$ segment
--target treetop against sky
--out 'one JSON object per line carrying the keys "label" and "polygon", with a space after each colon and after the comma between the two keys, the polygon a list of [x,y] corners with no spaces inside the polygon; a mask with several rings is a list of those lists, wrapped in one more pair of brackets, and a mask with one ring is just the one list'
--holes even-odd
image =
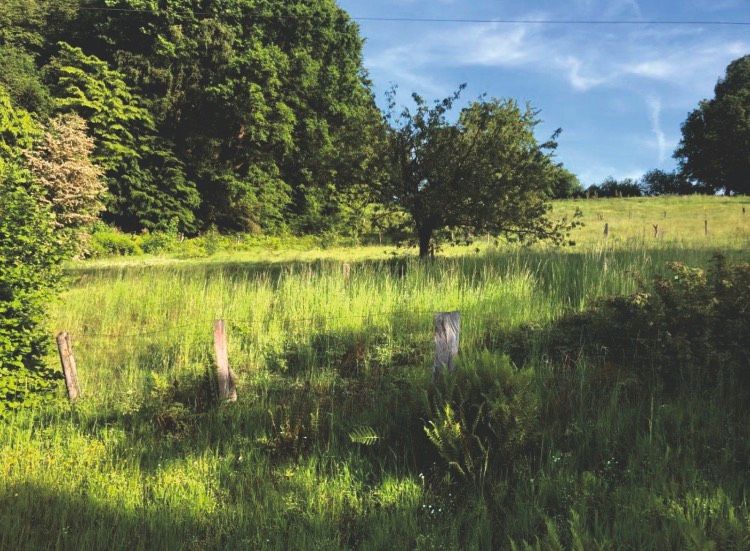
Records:
{"label": "treetop against sky", "polygon": [[[713,96],[713,88],[730,61],[750,52],[750,27],[731,25],[590,25],[359,21],[365,41],[365,63],[375,84],[378,101],[383,105],[384,92],[393,82],[400,85],[403,99],[412,89],[429,98],[443,98],[462,82],[469,83],[465,101],[485,92],[492,96],[518,98],[542,109],[539,136],[544,139],[558,127],[563,127],[558,156],[587,186],[608,177],[638,177],[651,168],[673,169],[672,154],[680,138],[680,125],[701,99]],[[582,0],[519,2],[488,0],[385,0],[375,3],[363,0],[339,0],[339,4],[354,17],[396,17],[474,19],[679,21],[750,21],[750,4],[741,0],[703,0],[646,2],[635,0]]]}

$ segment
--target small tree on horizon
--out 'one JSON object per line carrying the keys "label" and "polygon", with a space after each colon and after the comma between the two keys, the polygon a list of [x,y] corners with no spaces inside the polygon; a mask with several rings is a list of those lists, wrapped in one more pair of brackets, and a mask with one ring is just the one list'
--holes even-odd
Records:
{"label": "small tree on horizon", "polygon": [[459,230],[462,240],[470,242],[471,236],[488,233],[526,242],[545,239],[561,245],[576,222],[565,219],[554,221],[549,216],[549,192],[555,172],[552,156],[558,131],[549,142],[539,145],[534,135],[538,112],[527,105],[524,110],[512,99],[479,99],[461,110],[454,124],[447,117],[466,85],[462,85],[453,95],[430,105],[418,94],[411,95],[417,108],[412,112],[407,108],[396,112],[395,89],[388,94],[389,108],[385,118],[389,128],[385,155],[387,174],[380,188],[381,201],[386,205],[406,213],[410,232],[418,245],[420,257],[426,257],[434,250],[439,230],[448,229]]}

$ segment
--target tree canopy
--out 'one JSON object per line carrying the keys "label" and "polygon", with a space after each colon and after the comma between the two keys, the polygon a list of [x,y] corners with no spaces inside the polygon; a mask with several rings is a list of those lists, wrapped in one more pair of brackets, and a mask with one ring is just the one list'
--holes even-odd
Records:
{"label": "tree canopy", "polygon": [[618,180],[610,176],[604,179],[601,183],[590,186],[587,191],[590,196],[603,197],[639,197],[644,193],[638,182],[631,178],[627,178]]}
{"label": "tree canopy", "polygon": [[316,230],[340,208],[340,192],[366,180],[366,169],[373,160],[370,137],[380,122],[361,59],[362,42],[356,24],[331,0],[240,0],[201,2],[170,0],[156,5],[138,0],[120,0],[116,7],[143,9],[124,18],[119,12],[88,11],[78,16],[81,23],[61,38],[109,64],[140,96],[153,117],[159,135],[172,145],[173,154],[185,164],[186,177],[197,184],[202,204],[196,211],[204,225],[214,224],[223,229],[275,231],[285,226],[303,231]]}
{"label": "tree canopy", "polygon": [[715,98],[701,101],[697,109],[691,112],[682,126],[682,139],[674,155],[679,160],[681,170],[685,176],[709,192],[750,193],[750,55],[735,60],[728,66],[724,77],[715,85]]}

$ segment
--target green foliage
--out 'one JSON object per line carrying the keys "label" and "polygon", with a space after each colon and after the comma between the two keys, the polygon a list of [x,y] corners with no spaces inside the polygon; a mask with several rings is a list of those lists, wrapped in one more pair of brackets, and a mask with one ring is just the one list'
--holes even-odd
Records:
{"label": "green foliage", "polygon": [[601,358],[614,365],[633,369],[642,378],[670,390],[689,388],[698,391],[724,383],[732,384],[737,390],[750,391],[750,357],[746,343],[750,328],[750,264],[729,264],[719,255],[709,270],[688,267],[679,262],[670,263],[670,276],[656,276],[652,286],[645,286],[630,296],[603,300],[587,311],[560,321],[553,330],[553,347],[564,356],[572,357],[582,345],[592,357]]}
{"label": "green foliage", "polygon": [[553,164],[550,168],[551,173],[550,180],[550,187],[547,193],[551,199],[564,199],[568,198],[579,197],[584,194],[584,189],[577,176],[561,165]]}
{"label": "green foliage", "polygon": [[174,252],[179,246],[180,238],[176,231],[158,231],[156,232],[147,232],[137,237],[138,244],[144,253],[149,254],[162,254]]}
{"label": "green foliage", "polygon": [[682,174],[675,171],[668,173],[657,168],[646,173],[641,179],[640,185],[644,193],[651,196],[668,195],[686,195],[695,193],[703,190],[703,188],[693,186]]}
{"label": "green foliage", "polygon": [[48,38],[62,31],[75,15],[80,4],[80,0],[1,0],[0,5],[0,45],[8,45],[30,52],[36,53],[44,50],[49,47]]}
{"label": "green foliage", "polygon": [[15,108],[7,91],[0,85],[0,171],[23,163],[24,153],[33,147],[35,139],[39,137],[41,133],[39,128],[27,111]]}
{"label": "green foliage", "polygon": [[371,446],[377,443],[380,439],[380,437],[375,430],[370,427],[360,426],[351,431],[348,436],[351,442],[366,446]]}
{"label": "green foliage", "polygon": [[46,326],[46,309],[53,296],[60,276],[61,247],[54,230],[54,217],[41,201],[41,192],[33,183],[22,162],[25,147],[29,147],[37,131],[26,112],[11,105],[7,95],[0,87],[0,207],[0,416],[15,408],[38,405],[42,392],[51,390],[55,375],[43,362],[49,339]]}
{"label": "green foliage", "polygon": [[430,400],[432,411],[425,432],[443,460],[462,477],[472,482],[481,491],[489,478],[495,480],[512,472],[514,463],[533,441],[538,421],[538,399],[531,370],[518,370],[512,366],[507,356],[498,355],[488,351],[464,354],[457,372],[439,377]]}
{"label": "green foliage", "polygon": [[58,372],[46,366],[43,360],[50,340],[46,324],[46,311],[58,283],[61,254],[53,230],[53,218],[22,181],[22,176],[7,167],[0,170],[0,416],[13,409],[38,405],[41,398],[40,394],[52,389]]}
{"label": "green foliage", "polygon": [[628,178],[619,181],[612,177],[608,177],[600,184],[590,186],[587,190],[587,196],[606,198],[621,197],[642,197],[643,191],[639,183],[632,179]]}
{"label": "green foliage", "polygon": [[105,62],[65,43],[60,43],[58,52],[45,69],[58,111],[73,111],[85,118],[96,141],[94,160],[104,169],[108,182],[110,195],[107,207],[107,217],[121,228],[130,231],[142,229],[164,229],[175,218],[183,231],[195,230],[194,210],[198,207],[198,197],[193,184],[187,180],[182,164],[171,151],[168,143],[157,135],[153,117],[125,82],[121,74],[109,68]]}
{"label": "green foliage", "polygon": [[388,178],[380,189],[382,203],[407,213],[422,256],[428,256],[433,249],[436,231],[446,228],[453,228],[463,231],[464,235],[492,233],[527,242],[539,239],[550,239],[561,244],[567,232],[575,225],[566,220],[552,221],[547,216],[550,207],[547,201],[552,175],[550,155],[544,150],[557,146],[554,142],[538,145],[533,133],[537,112],[528,106],[522,110],[514,100],[478,100],[462,110],[455,125],[449,122],[447,116],[462,91],[462,87],[454,95],[430,106],[423,98],[414,93],[415,113],[405,109],[398,115],[395,111],[395,90],[389,94],[390,110],[386,118],[391,126],[384,156],[388,165]]}
{"label": "green foliage", "polygon": [[[375,156],[374,144],[381,124],[362,65],[362,43],[356,24],[331,0],[308,1],[242,0],[202,4],[173,0],[158,5],[137,0],[118,1],[117,8],[144,10],[136,13],[88,12],[80,16],[81,23],[65,37],[67,41],[109,63],[133,88],[139,90],[162,138],[174,145],[175,155],[184,163],[190,179],[197,183],[202,199],[200,214],[205,227],[215,223],[220,230],[276,232],[286,226],[301,232],[312,231],[327,220],[315,214],[317,198],[331,186],[339,191],[372,179]],[[343,203],[337,194],[329,199],[335,212]]]}
{"label": "green foliage", "polygon": [[731,62],[726,71],[726,75],[715,85],[715,98],[701,101],[697,109],[691,112],[682,126],[682,139],[674,155],[680,162],[681,171],[689,179],[696,182],[706,190],[713,193],[722,190],[726,193],[750,193],[750,107],[750,56],[744,56]]}
{"label": "green foliage", "polygon": [[6,44],[0,44],[0,85],[4,86],[14,104],[19,107],[43,117],[48,115],[52,107],[52,102],[49,91],[43,83],[41,74],[36,65],[35,58],[20,47]]}
{"label": "green foliage", "polygon": [[136,236],[124,233],[112,228],[104,226],[95,229],[92,235],[91,241],[89,245],[90,254],[95,257],[110,256],[127,256],[143,254],[143,250],[139,244]]}

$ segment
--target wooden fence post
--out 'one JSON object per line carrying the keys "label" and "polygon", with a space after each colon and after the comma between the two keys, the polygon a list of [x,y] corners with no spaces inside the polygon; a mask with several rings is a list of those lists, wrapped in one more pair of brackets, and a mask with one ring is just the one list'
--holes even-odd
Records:
{"label": "wooden fence post", "polygon": [[704,220],[704,235],[707,236],[708,236],[708,219]]}
{"label": "wooden fence post", "polygon": [[436,313],[435,318],[435,362],[433,368],[433,374],[436,375],[444,368],[452,372],[456,367],[454,361],[459,349],[460,325],[460,312],[450,312],[446,313]]}
{"label": "wooden fence post", "polygon": [[607,223],[605,223],[604,230],[604,237],[607,238],[608,238],[609,234],[609,224]]}
{"label": "wooden fence post", "polygon": [[78,383],[76,363],[72,348],[70,336],[67,332],[62,332],[57,335],[56,340],[67,391],[70,402],[75,402],[81,394],[79,383]]}
{"label": "wooden fence post", "polygon": [[229,366],[226,328],[224,320],[216,320],[214,324],[214,343],[216,362],[218,389],[219,399],[223,401],[233,402],[237,402],[237,393],[235,383]]}

